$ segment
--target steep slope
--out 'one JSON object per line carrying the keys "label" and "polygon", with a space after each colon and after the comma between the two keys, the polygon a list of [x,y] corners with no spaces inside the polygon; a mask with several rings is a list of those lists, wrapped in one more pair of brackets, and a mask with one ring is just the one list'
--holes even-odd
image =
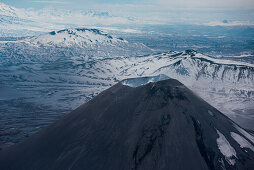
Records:
{"label": "steep slope", "polygon": [[212,169],[254,169],[254,151],[253,146],[254,142],[253,137],[221,113],[200,98],[196,96],[182,84],[176,80],[172,79],[156,82],[152,82],[135,88],[128,86],[128,82],[141,82],[143,78],[123,81],[105,91],[87,103],[83,105],[52,125],[31,137],[26,141],[0,152],[0,169],[85,169],[138,169],[173,169],[178,170],[193,169],[197,170]]}

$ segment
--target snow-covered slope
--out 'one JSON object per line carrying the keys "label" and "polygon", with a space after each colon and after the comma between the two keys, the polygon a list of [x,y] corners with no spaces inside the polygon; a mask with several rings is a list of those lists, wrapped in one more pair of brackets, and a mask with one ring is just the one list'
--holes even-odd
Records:
{"label": "snow-covered slope", "polygon": [[115,37],[97,29],[77,28],[75,29],[66,29],[58,31],[55,31],[37,36],[29,37],[21,40],[15,41],[0,41],[0,52],[1,56],[0,61],[1,64],[9,64],[24,62],[42,62],[55,61],[59,59],[65,59],[62,57],[75,58],[81,58],[83,61],[83,58],[90,59],[101,58],[105,59],[106,58],[124,57],[148,54],[152,52],[152,50],[141,43],[130,43],[124,39]]}
{"label": "snow-covered slope", "polygon": [[[1,98],[0,103],[1,109],[1,113],[9,113],[9,109],[13,113],[2,116],[2,123],[6,121],[11,117],[15,117],[19,120],[19,113],[24,113],[32,112],[23,118],[26,125],[20,124],[21,134],[27,126],[33,126],[38,121],[44,126],[56,119],[56,113],[60,115],[66,113],[87,101],[102,91],[120,81],[127,78],[150,76],[156,76],[162,74],[180,81],[222,112],[245,127],[253,129],[254,101],[254,67],[252,64],[236,62],[231,60],[225,60],[217,59],[203,55],[193,50],[188,50],[181,52],[173,52],[153,54],[153,51],[142,44],[136,43],[131,43],[94,29],[69,29],[67,30],[57,31],[39,36],[27,38],[23,40],[8,42],[1,42],[0,47],[0,88]],[[40,115],[40,119],[32,119],[35,112]],[[10,130],[10,125],[5,127]]]}
{"label": "snow-covered slope", "polygon": [[111,36],[97,29],[96,29],[76,28],[78,29],[68,29],[57,31],[53,31],[48,34],[45,34],[26,39],[25,41],[34,44],[42,45],[47,46],[45,45],[62,46],[77,46],[77,45],[86,47],[86,46],[90,45],[94,45],[98,44],[103,45],[113,45],[113,44],[117,45],[117,43],[128,43],[125,40],[114,37]]}
{"label": "snow-covered slope", "polygon": [[[99,32],[86,30],[78,34],[70,30],[61,32],[44,35],[45,41],[40,41],[41,37],[32,38],[21,42],[14,43],[10,42],[1,46],[0,52],[2,56],[0,64],[8,66],[16,64],[18,68],[22,66],[20,74],[23,82],[64,82],[73,84],[92,85],[90,90],[80,88],[85,91],[82,96],[92,96],[122,79],[141,76],[154,76],[162,74],[172,78],[178,79],[224,113],[235,117],[235,113],[242,113],[242,115],[253,114],[254,86],[254,67],[252,64],[236,62],[229,60],[225,60],[215,59],[190,50],[182,52],[173,52],[150,55],[145,55],[135,56],[144,53],[151,53],[151,50],[141,44],[132,44]],[[29,74],[37,74],[41,77],[40,80],[35,79],[31,80]],[[34,71],[27,73],[27,70],[22,70],[25,63],[35,63],[24,66],[30,70]],[[74,108],[82,102],[73,102]],[[17,68],[12,68],[13,74]],[[65,39],[66,33],[70,36]],[[48,70],[45,76],[44,69]],[[54,46],[59,44],[59,48]],[[79,41],[85,39],[87,41]],[[98,88],[102,90],[97,91]],[[51,38],[45,38],[46,36]]]}

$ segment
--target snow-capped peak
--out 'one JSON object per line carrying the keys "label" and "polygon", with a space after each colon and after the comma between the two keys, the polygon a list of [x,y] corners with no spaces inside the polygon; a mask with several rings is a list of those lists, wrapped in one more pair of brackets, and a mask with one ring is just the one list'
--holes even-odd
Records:
{"label": "snow-capped peak", "polygon": [[25,41],[29,42],[33,44],[42,45],[48,45],[69,46],[76,45],[83,46],[99,44],[113,44],[119,42],[123,42],[127,43],[127,41],[120,38],[113,37],[106,33],[97,29],[77,28],[73,29],[66,29],[58,31],[53,31],[47,34],[45,34],[26,39]]}

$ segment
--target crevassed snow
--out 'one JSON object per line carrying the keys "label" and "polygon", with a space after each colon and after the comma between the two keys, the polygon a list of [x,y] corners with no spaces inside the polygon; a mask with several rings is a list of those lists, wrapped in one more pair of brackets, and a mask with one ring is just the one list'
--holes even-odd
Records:
{"label": "crevassed snow", "polygon": [[122,84],[128,86],[132,87],[136,87],[141,86],[147,84],[151,82],[155,82],[169,79],[169,77],[163,74],[160,74],[160,75],[149,77],[144,77],[129,79],[122,81]]}
{"label": "crevassed snow", "polygon": [[254,149],[253,145],[241,136],[239,134],[232,132],[231,131],[231,135],[234,140],[239,144],[241,148],[248,148],[252,150],[253,152],[254,150]]}
{"label": "crevassed snow", "polygon": [[254,136],[253,136],[237,125],[235,123],[233,126],[241,133],[254,144]]}
{"label": "crevassed snow", "polygon": [[235,158],[237,158],[235,149],[232,147],[228,141],[225,136],[216,129],[217,133],[219,136],[219,138],[217,138],[217,143],[218,147],[221,152],[225,157],[226,161],[231,165],[234,165],[235,163]]}

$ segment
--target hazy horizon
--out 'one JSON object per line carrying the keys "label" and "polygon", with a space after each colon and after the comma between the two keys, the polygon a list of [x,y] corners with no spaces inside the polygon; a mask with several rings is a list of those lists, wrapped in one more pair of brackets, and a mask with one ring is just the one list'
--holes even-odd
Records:
{"label": "hazy horizon", "polygon": [[[60,16],[63,20],[69,24],[75,24],[87,21],[87,24],[93,25],[93,24],[75,13],[80,12],[93,11],[106,13],[108,16],[103,17],[111,17],[111,20],[104,21],[98,21],[95,25],[111,25],[115,24],[134,25],[136,24],[141,25],[171,25],[188,24],[212,26],[254,26],[254,1],[248,0],[241,1],[239,0],[232,0],[222,1],[216,0],[211,2],[207,0],[203,1],[199,0],[191,0],[185,1],[181,0],[176,2],[166,1],[168,0],[144,1],[145,0],[139,1],[133,0],[127,1],[125,0],[120,2],[115,0],[106,1],[102,0],[91,1],[91,0],[85,2],[80,0],[66,1],[68,0],[54,1],[24,0],[17,1],[7,0],[1,0],[1,2],[16,8],[21,8],[28,13],[34,12],[29,15],[34,15],[34,20],[38,19],[36,15],[44,13],[44,19],[48,18],[51,20],[53,15],[59,19]],[[71,20],[65,16],[70,15],[72,16],[72,20]],[[65,13],[62,17],[61,13]],[[82,25],[86,25],[86,23],[82,23]],[[42,18],[40,15],[40,22]]]}

